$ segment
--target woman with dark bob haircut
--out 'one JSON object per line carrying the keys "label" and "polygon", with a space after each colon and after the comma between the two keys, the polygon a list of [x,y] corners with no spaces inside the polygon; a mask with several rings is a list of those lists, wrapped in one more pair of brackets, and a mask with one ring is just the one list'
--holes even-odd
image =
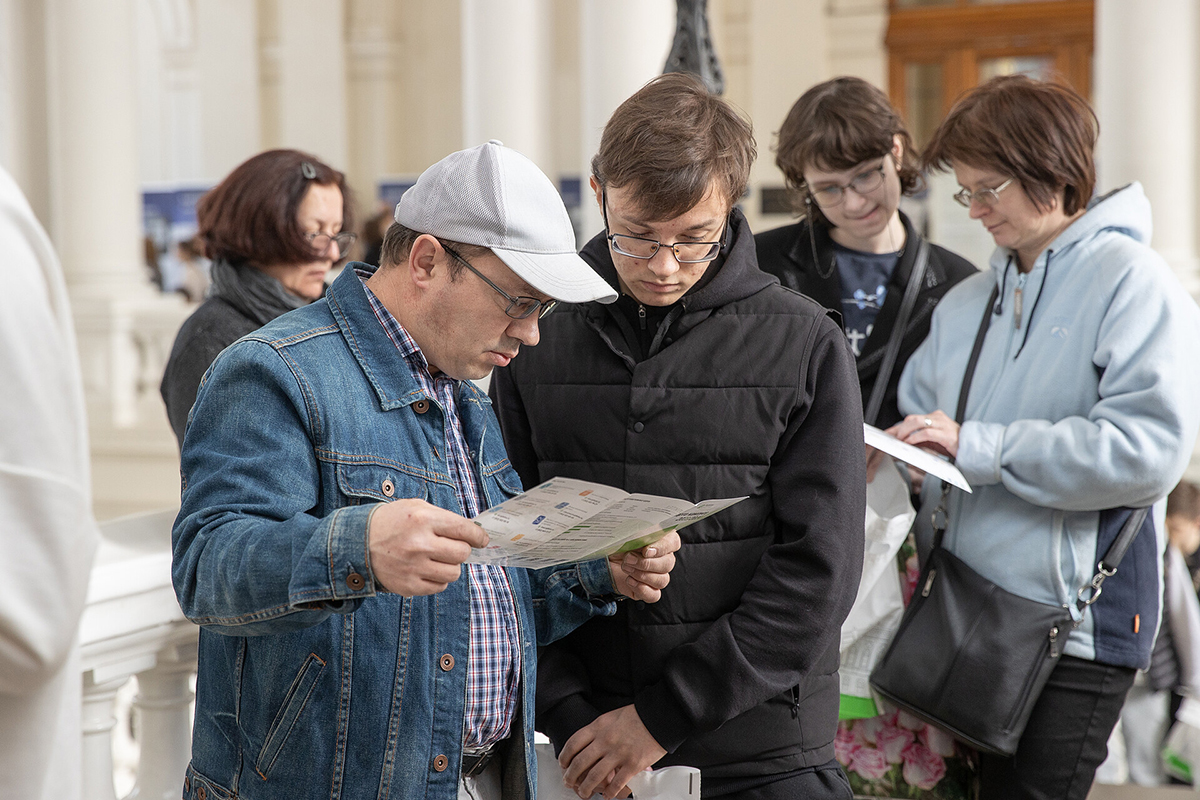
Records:
{"label": "woman with dark bob haircut", "polygon": [[[1097,119],[1085,100],[1068,88],[1018,75],[993,79],[962,96],[934,134],[924,158],[929,167],[952,169],[962,189],[954,198],[988,229],[997,246],[987,270],[952,288],[934,312],[930,334],[905,367],[898,400],[905,419],[889,431],[907,442],[953,457],[974,492],[949,491],[933,478],[925,478],[916,533],[922,558],[930,552],[932,510],[944,500],[948,519],[943,546],[972,569],[1009,592],[1050,605],[1068,607],[1075,623],[1012,758],[981,755],[981,798],[1085,798],[1137,669],[1147,667],[1161,610],[1165,497],[1184,472],[1200,427],[1200,370],[1196,370],[1200,312],[1162,258],[1149,247],[1150,205],[1137,182],[1094,198]],[[1080,607],[1076,599],[1133,509],[1153,504],[1153,510],[1093,605]],[[982,341],[962,420],[952,418],[976,338]]]}
{"label": "woman with dark bob haircut", "polygon": [[[804,216],[799,222],[755,236],[760,268],[777,276],[783,285],[801,292],[840,314],[844,330],[856,358],[866,422],[886,427],[901,420],[896,398],[902,367],[928,333],[931,310],[951,286],[977,271],[968,261],[942,247],[924,244],[908,217],[899,211],[901,195],[912,195],[921,185],[919,162],[906,127],[882,91],[858,77],[840,77],[812,86],[794,103],[779,132],[775,158]],[[911,299],[903,299],[912,285]]]}
{"label": "woman with dark bob haircut", "polygon": [[281,149],[262,152],[239,165],[216,187],[204,195],[197,205],[198,235],[212,264],[212,285],[207,299],[184,323],[177,336],[160,387],[172,428],[181,446],[187,419],[202,377],[221,350],[280,315],[324,296],[326,274],[344,257],[357,236],[341,231],[352,226],[350,194],[344,174],[301,151]]}

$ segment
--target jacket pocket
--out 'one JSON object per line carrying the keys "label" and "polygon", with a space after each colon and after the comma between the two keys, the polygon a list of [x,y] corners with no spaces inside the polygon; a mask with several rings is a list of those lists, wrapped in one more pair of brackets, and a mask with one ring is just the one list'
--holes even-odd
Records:
{"label": "jacket pocket", "polygon": [[426,481],[387,465],[379,464],[338,464],[336,468],[337,481],[339,490],[349,501],[347,505],[381,502],[403,499],[428,500],[428,490]]}
{"label": "jacket pocket", "polygon": [[263,745],[256,763],[256,771],[266,780],[281,750],[306,704],[320,674],[326,663],[314,654],[310,654],[290,687],[278,712],[264,740]]}

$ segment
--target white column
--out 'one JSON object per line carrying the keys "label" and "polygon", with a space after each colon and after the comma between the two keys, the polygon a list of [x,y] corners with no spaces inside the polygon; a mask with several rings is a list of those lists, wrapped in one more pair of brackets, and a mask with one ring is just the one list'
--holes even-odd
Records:
{"label": "white column", "polygon": [[386,0],[359,0],[352,3],[348,47],[348,100],[350,124],[347,172],[351,188],[355,191],[362,222],[374,212],[376,200],[376,181],[388,172],[389,137],[395,134],[389,126],[393,105],[392,82],[396,74],[395,59],[397,44],[391,37],[394,4]]}
{"label": "white column", "polygon": [[555,180],[549,136],[549,105],[552,9],[549,0],[461,0],[463,107],[463,143],[468,147],[497,138],[530,158]]}
{"label": "white column", "polygon": [[116,800],[113,777],[112,732],[116,720],[113,714],[113,704],[119,689],[129,678],[128,674],[101,677],[99,683],[93,673],[89,672],[84,674],[82,718],[83,800]]}
{"label": "white column", "polygon": [[310,152],[337,169],[345,169],[348,155],[344,0],[288,0],[277,4],[279,115],[279,146],[295,148]]}
{"label": "white column", "polygon": [[134,789],[124,800],[172,800],[180,796],[191,750],[191,719],[190,706],[193,696],[190,686],[190,679],[196,668],[197,648],[194,642],[172,646],[160,652],[154,667],[138,674],[138,693],[133,703],[139,725],[140,758],[137,779]]}
{"label": "white column", "polygon": [[582,210],[582,238],[587,241],[604,226],[600,214],[588,187],[592,158],[598,151],[603,128],[614,110],[646,82],[661,72],[672,44],[675,28],[675,3],[670,0],[580,0],[582,150],[583,163],[580,169],[583,195]]}
{"label": "white column", "polygon": [[1200,6],[1193,0],[1161,0],[1135,4],[1124,0],[1096,0],[1095,103],[1101,127],[1098,149],[1099,190],[1106,191],[1137,179],[1143,183],[1153,209],[1153,247],[1164,256],[1193,295],[1200,295],[1200,272],[1197,261],[1197,138],[1198,44],[1200,29]]}
{"label": "white column", "polygon": [[34,212],[45,227],[49,228],[50,214],[46,103],[46,59],[45,10],[39,0],[7,0],[0,3],[0,162],[20,186]]}
{"label": "white column", "polygon": [[149,287],[142,264],[135,69],[135,25],[133,0],[47,0],[48,77],[51,163],[51,232],[73,297],[121,297]]}
{"label": "white column", "polygon": [[199,101],[202,112],[199,122],[201,178],[215,184],[237,165],[262,149],[260,114],[257,5],[247,0],[193,0],[195,5],[196,59]]}

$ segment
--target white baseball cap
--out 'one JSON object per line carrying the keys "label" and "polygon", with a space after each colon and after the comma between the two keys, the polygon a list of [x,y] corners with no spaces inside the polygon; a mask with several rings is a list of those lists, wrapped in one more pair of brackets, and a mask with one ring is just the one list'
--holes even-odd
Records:
{"label": "white baseball cap", "polygon": [[494,139],[482,145],[450,154],[423,172],[414,185],[403,194],[394,212],[395,221],[412,230],[448,240],[489,248],[515,273],[535,289],[559,301],[578,303],[596,300],[606,304],[614,301],[618,294],[576,253],[574,232],[564,204],[553,184],[531,160]]}

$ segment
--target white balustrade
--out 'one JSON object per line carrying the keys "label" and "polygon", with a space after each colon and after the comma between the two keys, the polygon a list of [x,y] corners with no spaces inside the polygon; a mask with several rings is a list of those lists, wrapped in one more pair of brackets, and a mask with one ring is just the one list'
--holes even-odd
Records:
{"label": "white balustrade", "polygon": [[113,703],[118,690],[135,674],[138,678],[139,693],[135,699],[141,752],[137,781],[129,798],[160,800],[179,797],[190,750],[190,678],[195,669],[198,629],[181,614],[171,583],[171,526],[176,513],[173,509],[117,519],[101,526],[102,538],[93,571],[80,631],[83,690],[84,797],[88,800],[115,800],[112,747],[114,723]]}

